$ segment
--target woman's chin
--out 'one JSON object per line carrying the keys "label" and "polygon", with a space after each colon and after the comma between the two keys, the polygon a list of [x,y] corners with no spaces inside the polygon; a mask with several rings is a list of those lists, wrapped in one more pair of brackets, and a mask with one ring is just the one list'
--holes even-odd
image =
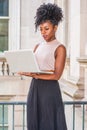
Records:
{"label": "woman's chin", "polygon": [[49,39],[48,38],[44,38],[45,41],[48,42],[49,42]]}

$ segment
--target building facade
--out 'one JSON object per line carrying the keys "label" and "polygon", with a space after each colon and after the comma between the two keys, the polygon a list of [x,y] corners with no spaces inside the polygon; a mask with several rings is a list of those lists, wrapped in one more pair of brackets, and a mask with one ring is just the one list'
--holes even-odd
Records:
{"label": "building facade", "polygon": [[[59,24],[58,30],[56,35],[59,41],[66,46],[67,52],[67,57],[65,70],[63,78],[70,83],[74,85],[78,88],[74,96],[77,98],[80,98],[84,96],[84,92],[86,85],[86,66],[87,46],[87,40],[86,36],[87,28],[86,22],[87,24],[87,9],[86,11],[87,5],[87,1],[85,0],[75,0],[77,1],[69,0],[36,0],[30,1],[26,0],[26,2],[23,0],[4,0],[0,2],[1,9],[0,14],[0,51],[3,51],[7,49],[10,50],[23,49],[27,49],[34,48],[35,44],[39,43],[42,39],[39,31],[35,32],[34,19],[36,10],[41,3],[47,3],[49,2],[58,4],[62,9],[63,11],[64,17],[63,22]],[[84,64],[85,61],[85,66]]]}
{"label": "building facade", "polygon": [[[4,51],[4,50],[8,50],[29,49],[33,49],[35,45],[35,44],[39,43],[42,39],[39,31],[35,32],[34,22],[34,18],[36,10],[40,4],[49,2],[58,4],[63,10],[64,16],[63,22],[59,25],[56,35],[59,41],[66,46],[67,52],[67,56],[65,68],[62,78],[64,82],[61,84],[65,87],[63,91],[73,98],[73,100],[83,100],[81,99],[87,100],[87,35],[87,0],[31,0],[25,0],[27,1],[21,0],[0,0],[0,50],[1,58]],[[0,79],[0,96],[1,94],[0,99],[2,101],[26,101],[26,96],[28,91],[29,81],[32,79],[28,78],[24,83],[22,80],[20,82],[20,77],[13,77],[8,80],[6,76],[3,81],[2,76]],[[71,86],[71,91],[68,91],[68,87],[70,89]]]}

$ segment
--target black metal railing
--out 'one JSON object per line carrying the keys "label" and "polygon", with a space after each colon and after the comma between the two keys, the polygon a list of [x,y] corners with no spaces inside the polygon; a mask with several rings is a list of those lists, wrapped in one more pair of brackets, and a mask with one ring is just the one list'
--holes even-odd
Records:
{"label": "black metal railing", "polygon": [[[27,130],[26,125],[26,102],[0,102],[0,112],[1,110],[0,114],[1,112],[0,119],[1,117],[0,122],[0,126],[1,130],[15,130],[19,128],[19,130]],[[81,130],[86,130],[85,126],[86,124],[85,125],[86,121],[85,121],[87,114],[84,112],[86,112],[87,102],[87,101],[64,101],[64,105],[65,111],[66,112],[67,107],[72,106],[72,111],[70,107],[70,110],[72,114],[72,123],[71,121],[72,125],[71,123],[72,128],[67,130],[77,130],[75,126],[76,126],[76,109],[81,108],[80,110],[82,110],[81,121],[82,119],[82,124],[79,125],[83,126],[81,128]],[[7,113],[9,114],[6,114]]]}

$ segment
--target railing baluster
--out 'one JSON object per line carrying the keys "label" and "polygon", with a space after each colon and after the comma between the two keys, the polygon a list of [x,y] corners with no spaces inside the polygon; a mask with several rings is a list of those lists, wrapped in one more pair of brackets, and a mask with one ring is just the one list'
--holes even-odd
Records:
{"label": "railing baluster", "polygon": [[82,109],[83,111],[82,118],[83,116],[82,121],[82,130],[84,130],[84,126],[85,116],[84,104],[83,105]]}
{"label": "railing baluster", "polygon": [[13,109],[12,112],[13,118],[12,122],[13,120],[12,124],[13,126],[12,127],[13,129],[11,130],[14,130],[14,103],[13,105]]}
{"label": "railing baluster", "polygon": [[25,130],[25,105],[23,105],[23,130]]}
{"label": "railing baluster", "polygon": [[73,104],[73,130],[75,130],[75,104]]}
{"label": "railing baluster", "polygon": [[1,130],[4,130],[4,103],[2,106],[2,127],[3,129]]}

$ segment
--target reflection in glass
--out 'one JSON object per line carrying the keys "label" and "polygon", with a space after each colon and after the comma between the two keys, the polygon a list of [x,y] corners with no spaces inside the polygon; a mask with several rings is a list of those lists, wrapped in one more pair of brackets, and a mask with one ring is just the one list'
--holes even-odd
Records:
{"label": "reflection in glass", "polygon": [[0,51],[3,51],[8,49],[8,20],[0,20]]}
{"label": "reflection in glass", "polygon": [[8,0],[0,0],[0,16],[8,16]]}

